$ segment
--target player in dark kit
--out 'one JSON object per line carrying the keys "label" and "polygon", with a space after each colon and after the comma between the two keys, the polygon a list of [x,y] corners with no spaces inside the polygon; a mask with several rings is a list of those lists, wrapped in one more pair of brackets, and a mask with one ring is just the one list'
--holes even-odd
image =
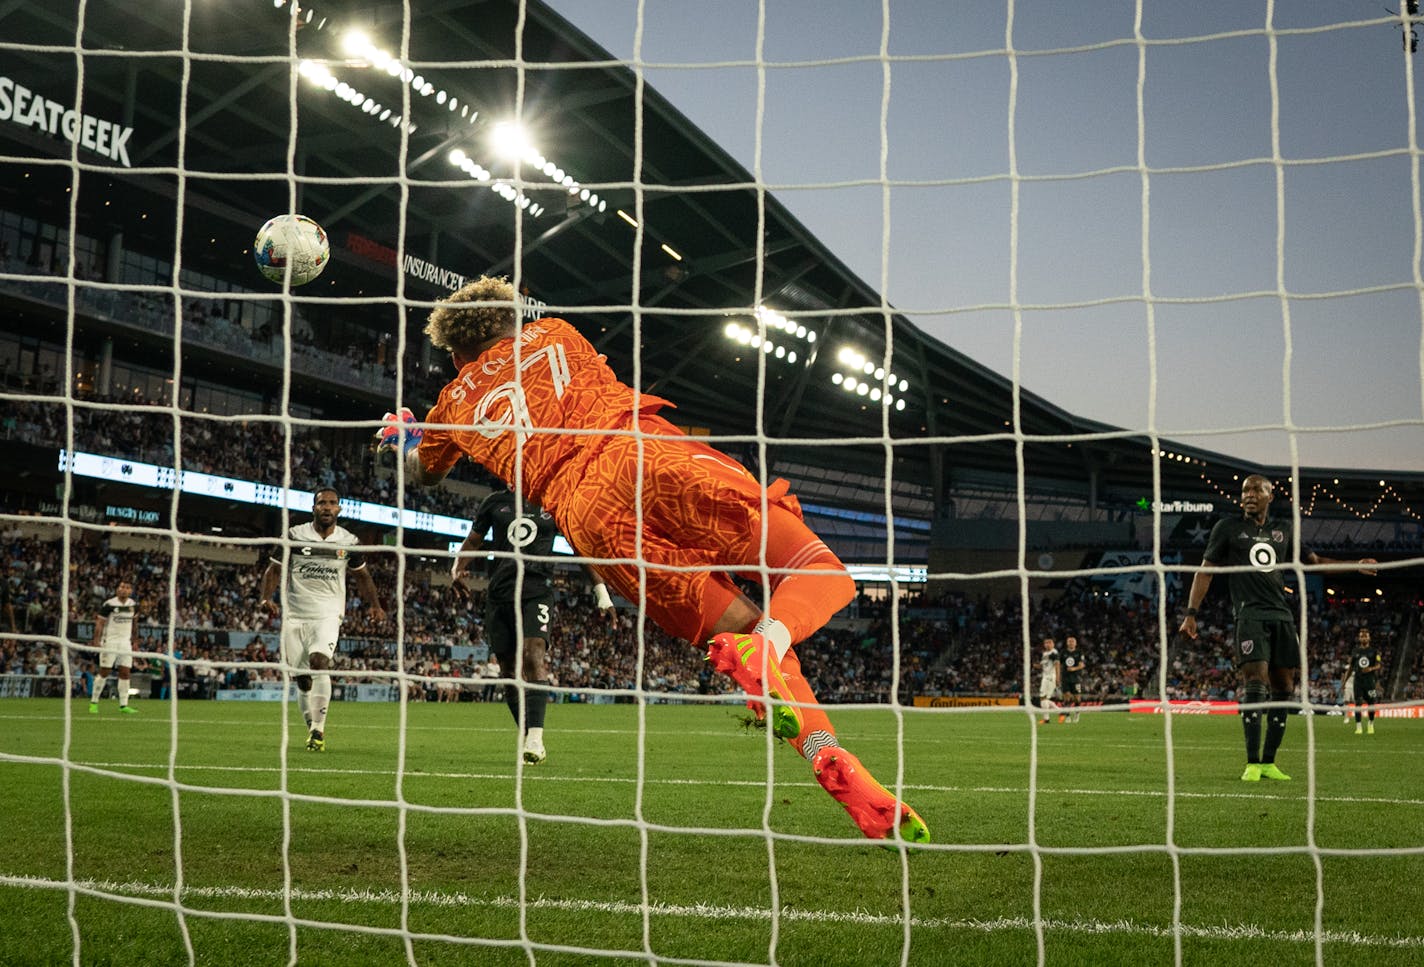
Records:
{"label": "player in dark kit", "polygon": [[1356,703],[1354,715],[1356,735],[1362,733],[1361,707],[1367,707],[1368,717],[1368,734],[1374,734],[1375,707],[1379,702],[1378,682],[1377,678],[1382,665],[1382,656],[1378,648],[1372,646],[1369,628],[1360,628],[1357,634],[1357,643],[1341,686],[1343,692],[1347,683],[1353,678],[1353,689]]}
{"label": "player in dark kit", "polygon": [[[499,665],[501,676],[546,687],[549,681],[547,653],[554,602],[552,579],[554,565],[549,560],[558,531],[551,515],[529,501],[517,501],[511,490],[499,489],[487,496],[478,508],[470,530],[452,567],[452,578],[459,593],[468,593],[464,581],[475,552],[488,549],[496,552],[484,601],[484,629],[491,651]],[[516,724],[523,733],[523,760],[533,766],[547,758],[543,740],[548,694],[546,688],[520,689],[506,688],[505,699]],[[594,591],[599,607],[613,607],[605,586],[595,578]],[[522,660],[515,670],[522,629]]]}
{"label": "player in dark kit", "polygon": [[1063,675],[1061,689],[1064,711],[1060,713],[1059,721],[1078,722],[1080,718],[1081,684],[1080,676],[1085,667],[1083,655],[1078,650],[1078,642],[1075,636],[1068,636],[1065,641],[1066,650],[1061,657]]}
{"label": "player in dark kit", "polygon": [[[1198,635],[1196,613],[1210,586],[1215,568],[1252,568],[1230,571],[1227,576],[1235,623],[1235,658],[1242,685],[1238,693],[1246,745],[1247,764],[1242,781],[1286,780],[1290,778],[1275,765],[1275,757],[1286,728],[1288,704],[1296,698],[1296,675],[1301,662],[1292,611],[1286,599],[1282,565],[1290,564],[1293,554],[1292,520],[1267,516],[1273,493],[1273,484],[1261,475],[1249,475],[1242,483],[1242,518],[1220,520],[1211,532],[1200,570],[1194,575],[1180,632],[1193,639]],[[1340,563],[1376,564],[1372,558],[1346,563],[1303,550],[1302,562],[1312,565]],[[1262,744],[1261,708],[1271,702]]]}

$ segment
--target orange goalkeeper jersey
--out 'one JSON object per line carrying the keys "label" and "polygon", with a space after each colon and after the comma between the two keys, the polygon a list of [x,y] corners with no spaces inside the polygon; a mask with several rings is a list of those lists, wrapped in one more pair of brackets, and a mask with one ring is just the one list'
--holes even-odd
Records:
{"label": "orange goalkeeper jersey", "polygon": [[635,398],[634,390],[617,378],[603,356],[566,320],[543,317],[521,327],[517,362],[514,337],[501,340],[464,368],[444,389],[425,422],[452,426],[426,428],[418,452],[427,471],[447,473],[464,454],[513,485],[518,481],[525,496],[554,513],[582,478],[582,466],[607,436],[589,432],[630,426],[634,410],[650,414],[672,403],[647,393]]}

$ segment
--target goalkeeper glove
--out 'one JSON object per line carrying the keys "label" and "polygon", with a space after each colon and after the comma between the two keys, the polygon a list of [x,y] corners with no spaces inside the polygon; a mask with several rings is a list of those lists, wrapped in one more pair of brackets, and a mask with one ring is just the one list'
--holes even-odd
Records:
{"label": "goalkeeper glove", "polygon": [[406,427],[403,446],[401,442],[401,428],[403,424],[411,424],[417,422],[414,414],[408,407],[401,407],[397,413],[387,412],[383,418],[386,425],[378,432],[378,447],[394,450],[401,448],[407,453],[420,443],[423,433],[422,429],[415,427]]}

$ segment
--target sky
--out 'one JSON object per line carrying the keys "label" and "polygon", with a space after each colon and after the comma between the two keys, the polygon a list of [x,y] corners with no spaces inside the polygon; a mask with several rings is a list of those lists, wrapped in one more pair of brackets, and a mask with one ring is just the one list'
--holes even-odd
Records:
{"label": "sky", "polygon": [[[559,13],[617,57],[633,59],[636,40],[648,83],[751,172],[845,264],[927,333],[1066,411],[1121,427],[1156,430],[1182,443],[1269,464],[1424,471],[1424,291],[1417,282],[1419,221],[1411,170],[1410,89],[1418,119],[1424,84],[1410,77],[1400,29],[1381,6],[1358,0],[1142,2],[1140,46],[1133,0],[1033,0],[549,0]],[[1411,66],[1424,76],[1424,52]]]}

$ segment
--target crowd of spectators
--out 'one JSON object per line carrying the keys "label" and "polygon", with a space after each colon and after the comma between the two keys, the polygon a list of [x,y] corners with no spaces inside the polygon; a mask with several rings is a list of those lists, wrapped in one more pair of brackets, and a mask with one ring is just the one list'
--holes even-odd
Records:
{"label": "crowd of spectators", "polygon": [[[176,578],[168,552],[113,550],[103,532],[83,531],[68,543],[68,637],[85,647],[91,621],[122,575],[134,581],[146,651],[167,653],[170,622],[178,632],[174,640],[179,694],[203,695],[281,678],[274,662],[280,624],[258,605],[261,563],[239,564],[183,556]],[[1025,640],[1021,601],[947,595],[906,608],[856,602],[857,619],[834,623],[798,647],[811,686],[826,703],[884,703],[896,692],[904,703],[916,696],[1024,694]],[[1169,624],[1165,651],[1155,607],[1102,597],[1065,594],[1033,602],[1028,623],[1030,694],[1036,693],[1038,642],[1076,635],[1087,666],[1081,681],[1086,701],[1119,701],[1128,685],[1139,684],[1142,697],[1168,696],[1175,699],[1232,700],[1236,682],[1227,645],[1230,630],[1224,600],[1207,604],[1199,618],[1200,638],[1180,639]],[[483,654],[479,608],[455,596],[439,578],[443,563],[407,561],[399,612],[377,626],[353,594],[333,670],[338,685],[394,681],[398,669],[415,678],[411,698],[440,700],[491,698],[495,690],[480,682],[499,673]],[[656,694],[714,694],[732,690],[731,682],[710,673],[699,649],[670,638],[648,623],[639,629],[635,610],[599,611],[579,572],[571,568],[558,581],[559,612],[549,649],[557,688],[578,701],[605,692],[626,698],[640,686]],[[0,642],[0,671],[53,676],[62,665],[58,636],[65,544],[12,531],[0,536],[0,548],[19,636]],[[1313,703],[1334,704],[1358,626],[1368,626],[1384,655],[1383,682],[1390,682],[1410,616],[1377,601],[1332,603],[1311,610],[1305,637],[1311,660],[1306,680]],[[368,556],[379,592],[389,602],[396,588],[395,552]],[[1424,698],[1420,658],[1413,656],[1403,698]],[[76,675],[92,669],[94,652],[83,646],[69,656]],[[155,657],[138,666],[161,676],[169,660]],[[229,634],[245,643],[240,649],[227,644]]]}

